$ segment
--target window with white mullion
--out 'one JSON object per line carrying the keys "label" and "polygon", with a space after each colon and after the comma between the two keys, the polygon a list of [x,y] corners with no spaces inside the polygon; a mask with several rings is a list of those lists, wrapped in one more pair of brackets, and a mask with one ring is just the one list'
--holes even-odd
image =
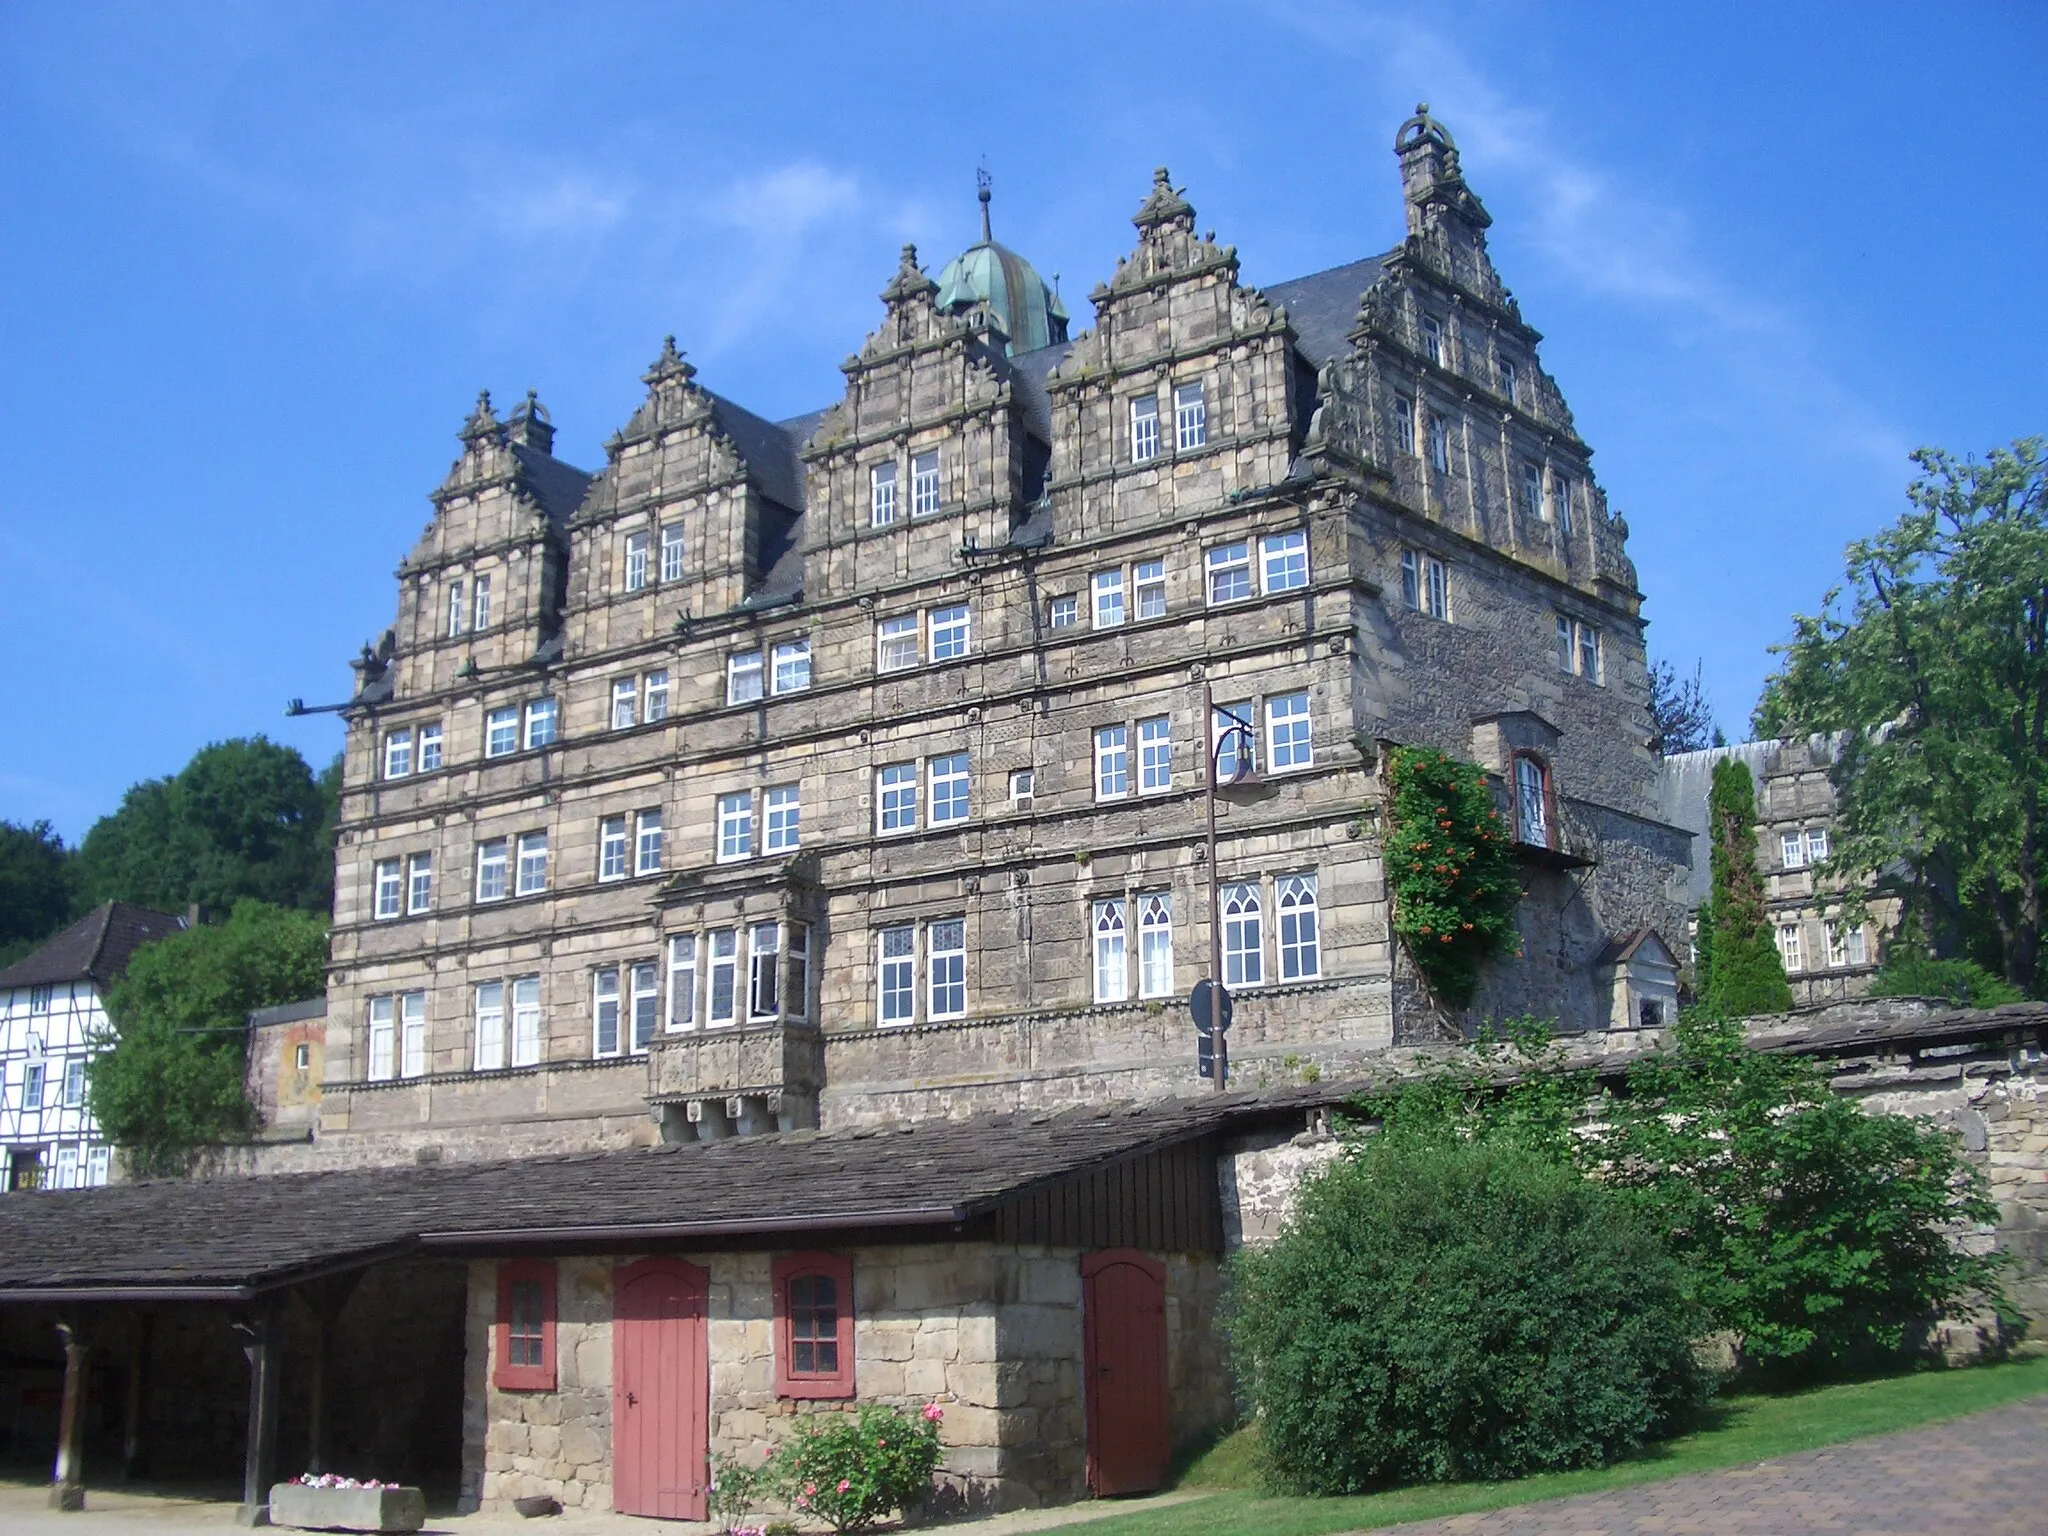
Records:
{"label": "window with white mullion", "polygon": [[544,831],[520,834],[517,844],[516,891],[521,896],[538,894],[546,890],[549,858],[548,834]]}
{"label": "window with white mullion", "polygon": [[1127,727],[1120,724],[1097,728],[1094,734],[1095,781],[1097,799],[1121,798],[1130,792],[1130,768]]}
{"label": "window with white mullion", "polygon": [[413,733],[409,727],[388,733],[385,739],[384,766],[384,778],[393,779],[408,776],[413,770]]}
{"label": "window with white mullion", "polygon": [[881,929],[877,935],[878,1020],[883,1026],[902,1026],[914,1023],[916,1000],[916,930],[911,924]]}
{"label": "window with white mullion", "polygon": [[891,672],[915,668],[919,661],[920,618],[918,614],[912,613],[881,620],[877,628],[877,671]]}
{"label": "window with white mullion", "polygon": [[708,937],[709,959],[707,1021],[710,1026],[731,1025],[737,1020],[739,991],[738,976],[739,933],[736,928],[713,930]]}
{"label": "window with white mullion", "polygon": [[400,861],[392,859],[379,861],[374,866],[374,917],[380,921],[399,917],[402,913],[403,882]]}
{"label": "window with white mullion", "polygon": [[1309,581],[1308,544],[1305,531],[1294,530],[1262,537],[1259,541],[1261,582],[1263,591],[1269,595],[1285,591],[1305,588]]}
{"label": "window with white mullion", "polygon": [[881,527],[895,523],[897,508],[897,484],[898,470],[895,461],[873,466],[870,472],[870,526]]}
{"label": "window with white mullion", "polygon": [[1098,1003],[1123,1002],[1129,997],[1128,936],[1125,903],[1120,897],[1094,902],[1093,907],[1093,1000]]}
{"label": "window with white mullion", "polygon": [[684,528],[680,520],[662,525],[660,532],[660,581],[673,582],[682,579],[684,564]]}
{"label": "window with white mullion", "polygon": [[1206,442],[1207,415],[1204,386],[1198,382],[1175,387],[1174,394],[1176,445],[1178,451],[1185,452],[1202,447]]}
{"label": "window with white mullion", "polygon": [[758,701],[763,695],[763,660],[760,652],[756,650],[729,656],[727,666],[727,704],[736,704]]}
{"label": "window with white mullion", "polygon": [[811,684],[811,650],[808,636],[779,643],[773,647],[771,687],[776,695],[792,693],[809,688]]}
{"label": "window with white mullion", "polygon": [[1141,793],[1155,793],[1169,790],[1172,786],[1171,720],[1169,716],[1156,716],[1137,722],[1139,762],[1139,789]]}
{"label": "window with white mullion", "polygon": [[[369,1081],[384,1081],[395,1077],[395,999],[392,995],[372,996],[368,1001],[368,1040],[366,1074]],[[41,1063],[31,1062],[30,1069],[35,1078],[36,1093],[30,1096],[30,1103],[40,1099]]]}
{"label": "window with white mullion", "polygon": [[971,778],[969,753],[960,752],[927,759],[927,775],[929,790],[929,821],[932,827],[965,820],[969,815]]}
{"label": "window with white mullion", "polygon": [[1133,567],[1133,589],[1135,616],[1141,620],[1164,617],[1167,612],[1167,590],[1164,560],[1140,561]]}
{"label": "window with white mullion", "polygon": [[642,875],[657,872],[662,868],[664,837],[662,811],[656,809],[639,812],[636,819],[635,873]]}
{"label": "window with white mullion", "polygon": [[764,794],[765,850],[770,853],[792,852],[800,846],[801,811],[799,785],[783,785],[769,788]]}
{"label": "window with white mullion", "polygon": [[654,962],[633,963],[628,969],[628,982],[630,989],[631,1049],[636,1053],[646,1051],[658,1027],[660,992],[658,981],[658,967]]}
{"label": "window with white mullion", "polygon": [[488,575],[478,575],[474,581],[473,628],[478,631],[488,630],[492,617],[492,578]]}
{"label": "window with white mullion", "polygon": [[963,1017],[966,1011],[964,918],[954,918],[932,922],[927,928],[928,970],[927,1018],[935,1020]]}
{"label": "window with white mullion", "polygon": [[464,586],[460,580],[450,581],[447,589],[446,622],[445,634],[447,638],[457,638],[463,633],[466,614]]}
{"label": "window with white mullion", "polygon": [[621,815],[600,818],[598,878],[601,882],[623,879],[628,871],[628,848],[627,817]]}
{"label": "window with white mullion", "polygon": [[885,765],[877,771],[876,810],[878,832],[884,835],[914,831],[918,823],[918,765],[914,762]]}
{"label": "window with white mullion", "polygon": [[506,1037],[505,982],[493,981],[479,984],[475,989],[475,1032],[474,1067],[480,1071],[498,1070],[506,1063]]}
{"label": "window with white mullion", "polygon": [[929,655],[932,662],[956,659],[968,654],[970,639],[970,608],[964,603],[931,610],[927,618]]}
{"label": "window with white mullion", "polygon": [[696,985],[698,958],[698,936],[693,933],[671,935],[668,944],[668,1004],[667,1029],[672,1032],[695,1028],[697,1021]]}
{"label": "window with white mullion", "polygon": [[1208,603],[1213,606],[1245,599],[1254,595],[1250,543],[1240,542],[1210,549],[1205,552],[1205,561]]}
{"label": "window with white mullion", "polygon": [[1284,981],[1314,979],[1320,976],[1319,919],[1316,876],[1312,874],[1281,876],[1275,883],[1278,929],[1279,980]]}
{"label": "window with white mullion", "polygon": [[1159,400],[1155,394],[1135,397],[1130,403],[1131,455],[1133,463],[1147,462],[1156,458],[1160,450]]}
{"label": "window with white mullion", "polygon": [[1251,700],[1216,705],[1212,716],[1210,742],[1217,782],[1227,784],[1257,769],[1257,708]]}
{"label": "window with white mullion", "polygon": [[1239,883],[1222,887],[1224,983],[1228,989],[1263,984],[1263,916],[1260,892],[1256,883]]}
{"label": "window with white mullion", "polygon": [[617,679],[612,683],[610,726],[615,730],[632,728],[637,722],[636,712],[638,697],[637,681],[633,678]]}
{"label": "window with white mullion", "polygon": [[1094,573],[1091,580],[1093,599],[1093,628],[1115,627],[1124,623],[1126,616],[1124,576],[1121,568]]}
{"label": "window with white mullion", "polygon": [[717,803],[718,831],[717,862],[730,862],[752,857],[754,851],[753,834],[753,797],[750,791],[721,796]]}
{"label": "window with white mullion", "polygon": [[1309,696],[1306,691],[1268,697],[1264,704],[1268,745],[1268,761],[1274,773],[1312,766],[1311,724]]}
{"label": "window with white mullion", "polygon": [[913,455],[912,462],[912,517],[922,517],[936,513],[941,507],[940,455],[937,449]]}
{"label": "window with white mullion", "polygon": [[1161,892],[1142,895],[1138,898],[1140,951],[1139,960],[1139,993],[1144,999],[1174,995],[1173,942],[1170,894]]}
{"label": "window with white mullion", "polygon": [[621,976],[618,966],[597,968],[593,977],[593,1055],[601,1059],[621,1054]]}
{"label": "window with white mullion", "polygon": [[423,914],[430,910],[432,901],[432,867],[433,857],[431,853],[417,853],[409,856],[407,879],[407,912],[413,915]]}
{"label": "window with white mullion", "polygon": [[537,975],[515,979],[512,986],[512,1065],[516,1067],[538,1065],[541,1053],[540,979]]}
{"label": "window with white mullion", "polygon": [[802,923],[787,923],[784,936],[785,962],[784,1018],[794,1021],[808,1021],[810,1013],[809,925]]}
{"label": "window with white mullion", "polygon": [[644,691],[643,721],[651,725],[668,717],[669,712],[670,690],[670,676],[666,668],[647,673],[643,681]]}
{"label": "window with white mullion", "polygon": [[649,584],[650,571],[649,566],[650,540],[647,531],[640,531],[628,535],[625,542],[625,589],[629,592],[644,590]]}
{"label": "window with white mullion", "polygon": [[748,1002],[750,1020],[757,1022],[773,1021],[780,1016],[780,924],[773,922],[752,925],[748,932],[749,962]]}
{"label": "window with white mullion", "polygon": [[509,842],[503,837],[486,840],[478,845],[475,892],[475,899],[480,902],[503,900],[508,892]]}
{"label": "window with white mullion", "polygon": [[410,1078],[424,1075],[427,1069],[426,1024],[425,1010],[426,994],[417,990],[399,996],[400,1076]]}

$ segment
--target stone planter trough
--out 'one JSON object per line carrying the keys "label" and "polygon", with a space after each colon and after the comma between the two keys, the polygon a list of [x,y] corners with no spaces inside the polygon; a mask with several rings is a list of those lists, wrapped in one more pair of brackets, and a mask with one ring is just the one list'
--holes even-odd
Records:
{"label": "stone planter trough", "polygon": [[271,1488],[269,1510],[272,1525],[326,1531],[411,1533],[419,1531],[425,1523],[424,1493],[417,1487],[380,1488],[320,1488],[298,1483],[280,1483]]}

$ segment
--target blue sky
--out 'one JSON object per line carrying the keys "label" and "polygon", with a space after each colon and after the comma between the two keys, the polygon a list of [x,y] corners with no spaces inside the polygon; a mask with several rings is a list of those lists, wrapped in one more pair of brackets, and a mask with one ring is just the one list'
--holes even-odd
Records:
{"label": "blue sky", "polygon": [[344,698],[350,655],[392,621],[395,565],[417,536],[478,388],[508,404],[536,387],[562,430],[557,451],[588,468],[643,393],[638,376],[672,331],[712,386],[774,417],[832,400],[906,239],[935,267],[974,237],[973,168],[993,171],[997,234],[1060,280],[1075,316],[1134,236],[1127,221],[1161,162],[1260,284],[1385,250],[1402,231],[1391,136],[1419,98],[1457,134],[1469,178],[1494,215],[1493,251],[1572,406],[1612,505],[1629,518],[1655,653],[1703,670],[1724,723],[1739,731],[1792,611],[1816,607],[1849,539],[1895,516],[1916,444],[1978,451],[2048,427],[2043,385],[2048,8],[2032,5],[1169,4],[855,7],[380,3],[121,4],[15,0],[0,7],[0,541],[9,728],[0,755],[0,818],[51,821],[73,841],[137,779],[175,771],[205,741],[264,731],[324,763],[340,742],[333,719],[283,720],[284,700]]}

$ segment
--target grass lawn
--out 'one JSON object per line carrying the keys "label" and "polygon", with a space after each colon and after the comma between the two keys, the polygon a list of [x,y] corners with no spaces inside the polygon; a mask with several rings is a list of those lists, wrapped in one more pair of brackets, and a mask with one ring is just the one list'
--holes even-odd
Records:
{"label": "grass lawn", "polygon": [[1915,1427],[2048,1392],[2048,1352],[1997,1365],[1929,1372],[1778,1396],[1748,1396],[1720,1399],[1699,1431],[1657,1445],[1608,1468],[1537,1476],[1515,1482],[1420,1485],[1365,1496],[1323,1499],[1266,1497],[1257,1492],[1253,1449],[1248,1431],[1231,1435],[1190,1467],[1178,1485],[1185,1492],[1217,1488],[1215,1495],[1161,1509],[1088,1523],[1086,1536],[1315,1536],[1486,1510],[1548,1498],[1591,1493],[1803,1451],[1861,1437]]}

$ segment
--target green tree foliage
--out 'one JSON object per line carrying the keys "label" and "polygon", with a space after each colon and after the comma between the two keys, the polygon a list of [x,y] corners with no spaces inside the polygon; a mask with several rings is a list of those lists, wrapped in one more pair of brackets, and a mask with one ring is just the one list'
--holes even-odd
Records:
{"label": "green tree foliage", "polygon": [[1840,798],[1829,868],[1856,881],[1879,875],[1897,884],[1940,955],[1970,954],[2031,995],[2039,995],[2048,775],[2048,439],[2028,438],[1978,460],[1926,449],[1912,456],[1922,472],[1908,490],[1910,508],[1895,524],[1848,547],[1846,586],[1827,593],[1820,614],[1796,618],[1794,636],[1758,710],[1758,724],[1772,734],[1849,731],[1832,775]]}
{"label": "green tree foliage", "polygon": [[177,912],[193,901],[211,911],[226,911],[243,898],[325,914],[332,903],[332,795],[297,751],[260,736],[217,742],[199,751],[175,777],[141,782],[129,790],[120,808],[90,829],[81,851],[82,875],[91,901],[115,898]]}
{"label": "green tree foliage", "polygon": [[30,951],[75,916],[76,874],[72,854],[46,820],[25,826],[0,820],[0,966],[8,965]]}
{"label": "green tree foliage", "polygon": [[1785,1011],[1792,1006],[1791,992],[1771,931],[1762,876],[1758,870],[1753,779],[1746,764],[1729,758],[1715,764],[1709,799],[1711,894],[1697,921],[1702,937],[1696,991],[1706,1011],[1718,1017],[1733,1018]]}
{"label": "green tree foliage", "polygon": [[88,1103],[111,1141],[128,1152],[139,1171],[165,1174],[183,1171],[197,1148],[231,1139],[249,1129],[250,1111],[243,1089],[247,1012],[316,995],[324,983],[326,924],[314,915],[243,900],[226,923],[189,930],[139,949],[107,1001],[113,1024],[108,1048],[92,1060],[88,1077]]}
{"label": "green tree foliage", "polygon": [[1433,991],[1450,1007],[1463,1008],[1475,993],[1482,964],[1515,951],[1519,940],[1514,915],[1523,891],[1510,842],[1482,770],[1431,748],[1395,748],[1387,763],[1388,801],[1383,853],[1393,900],[1393,926]]}
{"label": "green tree foliage", "polygon": [[1270,1248],[1243,1250],[1233,1262],[1230,1325],[1234,1353],[1257,1410],[1272,1480],[1289,1491],[1335,1496],[1396,1482],[1492,1479],[1607,1462],[1668,1431],[1705,1397],[1707,1383],[1690,1347],[1703,1322],[1684,1294],[1682,1271],[1622,1197],[1510,1138],[1462,1141],[1390,1131],[1357,1143],[1302,1188],[1297,1212]]}
{"label": "green tree foliage", "polygon": [[1668,660],[1654,660],[1649,667],[1650,701],[1654,750],[1665,756],[1725,745],[1725,738],[1717,724],[1705,693],[1699,663],[1690,678],[1682,677]]}
{"label": "green tree foliage", "polygon": [[1921,997],[1942,999],[1957,1007],[1991,1007],[2024,1001],[2023,992],[1970,959],[1935,959],[1913,945],[1899,944],[1889,950],[1872,984],[1871,995],[1882,997]]}

